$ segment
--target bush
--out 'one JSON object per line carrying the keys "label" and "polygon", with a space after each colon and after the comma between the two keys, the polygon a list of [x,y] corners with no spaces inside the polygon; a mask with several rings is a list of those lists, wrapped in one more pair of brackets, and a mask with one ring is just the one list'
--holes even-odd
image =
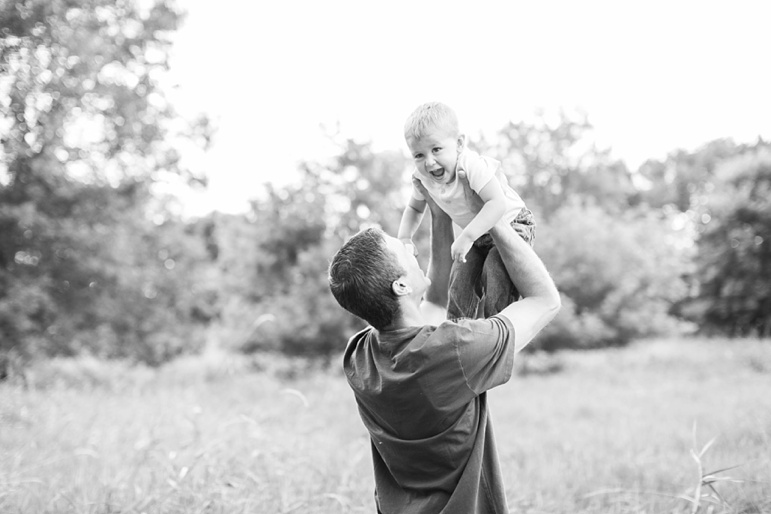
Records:
{"label": "bush", "polygon": [[590,348],[624,344],[636,338],[671,332],[679,327],[677,321],[669,314],[672,304],[685,294],[685,284],[682,277],[687,268],[689,248],[685,236],[672,229],[670,220],[641,211],[631,212],[613,217],[597,206],[572,203],[564,206],[551,217],[548,223],[539,226],[535,249],[544,261],[562,295],[563,307],[559,315],[536,340],[533,347],[549,350],[560,348]]}
{"label": "bush", "polygon": [[285,282],[286,289],[261,301],[254,309],[252,329],[241,346],[241,351],[248,353],[263,350],[275,350],[290,355],[313,356],[328,356],[342,351],[347,341],[356,329],[363,328],[363,323],[342,309],[331,294],[327,280],[329,257],[336,249],[337,240],[329,240],[324,243],[301,252],[298,257],[296,266],[287,274]]}

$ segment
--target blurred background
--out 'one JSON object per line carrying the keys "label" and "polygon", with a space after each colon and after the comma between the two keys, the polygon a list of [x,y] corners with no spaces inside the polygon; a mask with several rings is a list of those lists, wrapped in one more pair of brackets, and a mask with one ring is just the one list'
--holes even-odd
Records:
{"label": "blurred background", "polygon": [[[418,104],[438,99],[454,107],[472,148],[496,158],[537,219],[536,249],[562,292],[563,311],[518,361],[516,385],[499,393],[495,421],[516,431],[504,431],[500,443],[510,502],[522,512],[705,512],[699,494],[709,495],[713,512],[769,512],[771,334],[771,68],[767,65],[770,4],[761,1],[531,2],[304,1],[2,0],[0,4],[0,473],[0,511],[20,512],[371,512],[371,480],[366,438],[338,365],[345,342],[363,324],[339,308],[327,289],[328,260],[347,237],[374,223],[394,234],[408,195],[411,166],[403,140],[403,121]],[[714,489],[718,479],[701,465],[714,455],[714,469],[741,465],[746,484]],[[427,222],[416,236],[423,267],[429,251]]]}
{"label": "blurred background", "polygon": [[393,233],[407,196],[410,167],[402,137],[403,120],[421,102],[438,99],[455,107],[473,148],[502,160],[509,179],[537,216],[538,250],[564,294],[564,312],[535,345],[544,349],[617,345],[654,334],[702,331],[765,336],[771,332],[771,96],[771,73],[765,64],[763,34],[769,8],[760,2],[626,5],[609,2],[528,4],[485,2],[473,6],[402,2],[379,8],[356,2],[186,2],[33,0],[2,3],[0,220],[0,374],[8,375],[11,359],[20,364],[37,357],[86,354],[159,364],[212,343],[240,353],[267,350],[319,356],[337,352],[358,323],[338,309],[326,288],[326,265],[339,243],[365,225],[378,224]]}

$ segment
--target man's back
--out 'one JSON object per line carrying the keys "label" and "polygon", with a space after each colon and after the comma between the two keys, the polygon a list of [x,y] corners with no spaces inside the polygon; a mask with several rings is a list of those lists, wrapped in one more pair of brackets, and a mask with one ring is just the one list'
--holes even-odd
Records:
{"label": "man's back", "polygon": [[369,328],[351,338],[345,353],[344,366],[349,383],[354,391],[362,419],[371,436],[379,510],[384,513],[508,513],[484,391],[508,381],[511,375],[514,353],[513,330],[508,319],[494,317],[486,320],[464,320],[459,323],[444,323],[438,327],[427,326],[380,332]]}

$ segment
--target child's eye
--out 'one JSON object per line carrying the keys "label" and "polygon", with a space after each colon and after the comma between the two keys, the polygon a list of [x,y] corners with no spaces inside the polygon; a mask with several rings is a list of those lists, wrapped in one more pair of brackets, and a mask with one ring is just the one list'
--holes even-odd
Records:
{"label": "child's eye", "polygon": [[419,159],[423,157],[423,154],[417,154],[413,157],[416,159]]}
{"label": "child's eye", "polygon": [[434,154],[435,153],[438,153],[443,148],[439,147],[437,147],[433,149]]}

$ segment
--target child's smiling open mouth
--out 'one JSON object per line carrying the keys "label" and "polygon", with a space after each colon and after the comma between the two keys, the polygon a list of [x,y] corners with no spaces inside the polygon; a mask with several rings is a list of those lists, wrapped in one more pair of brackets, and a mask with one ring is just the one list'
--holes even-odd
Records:
{"label": "child's smiling open mouth", "polygon": [[436,180],[441,180],[445,175],[445,169],[442,167],[440,167],[434,170],[429,170],[429,174]]}

